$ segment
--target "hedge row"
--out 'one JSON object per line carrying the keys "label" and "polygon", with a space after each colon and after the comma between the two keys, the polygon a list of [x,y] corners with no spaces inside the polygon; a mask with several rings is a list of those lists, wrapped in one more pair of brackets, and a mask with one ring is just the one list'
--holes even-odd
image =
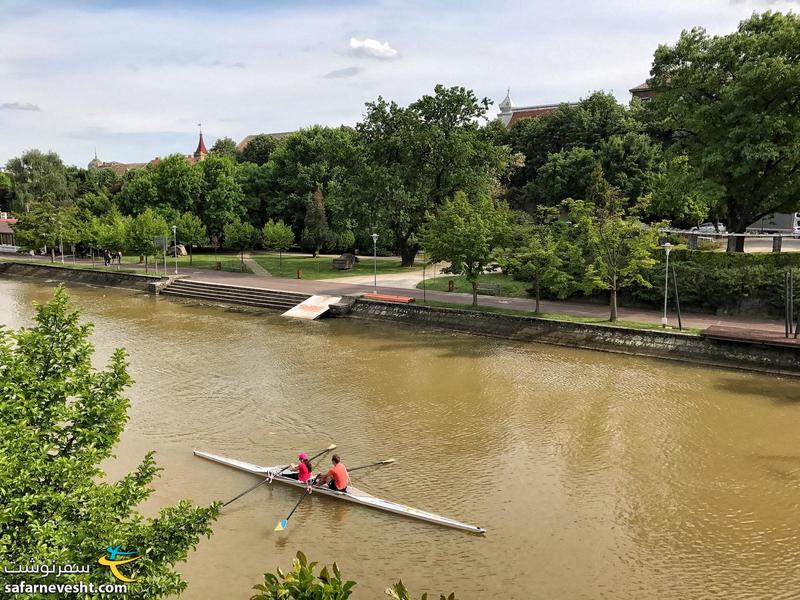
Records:
{"label": "hedge row", "polygon": [[[790,269],[795,269],[795,298],[800,297],[800,253],[736,253],[704,252],[676,249],[670,253],[670,264],[675,267],[682,309],[739,314],[756,311],[763,314],[753,316],[782,315],[784,308],[784,273]],[[659,251],[659,263],[645,275],[653,287],[647,288],[640,286],[629,289],[625,295],[634,302],[654,306],[661,306],[663,302],[664,286],[664,253]],[[670,299],[675,295],[670,274]]]}

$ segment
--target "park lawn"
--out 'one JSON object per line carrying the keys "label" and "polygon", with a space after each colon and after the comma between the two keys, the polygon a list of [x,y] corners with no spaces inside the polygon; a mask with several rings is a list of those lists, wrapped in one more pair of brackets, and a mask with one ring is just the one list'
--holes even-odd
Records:
{"label": "park lawn", "polygon": [[[216,262],[222,262],[222,271],[241,273],[251,273],[252,271],[245,264],[243,271],[240,254],[236,253],[220,253],[216,255],[203,253],[194,255],[191,266],[189,256],[178,256],[178,267],[189,267],[199,269],[215,270]],[[139,265],[139,256],[125,255],[123,258],[123,268],[127,263],[132,264]],[[167,272],[171,274],[171,270],[174,266],[174,257],[168,257],[167,264]],[[148,260],[151,273],[153,270],[153,260],[151,256]],[[159,272],[163,272],[163,261],[159,260]],[[140,267],[143,269],[143,263]],[[100,264],[102,267],[102,260]]]}
{"label": "park lawn", "polygon": [[[518,297],[525,298],[530,297],[526,290],[532,286],[531,282],[514,280],[510,276],[500,273],[484,273],[479,276],[478,281],[479,285],[493,285],[497,286],[496,296],[507,297]],[[472,293],[472,287],[465,277],[460,275],[450,275],[445,273],[437,275],[435,280],[426,277],[425,285],[428,290],[437,291],[449,291],[448,284],[450,280],[454,281],[454,292]],[[415,287],[422,289],[422,281]]]}
{"label": "park lawn", "polygon": [[[469,304],[452,303],[436,301],[420,301],[415,303],[425,306],[466,310],[472,310],[480,312],[504,314],[515,316],[533,317],[553,320],[613,327],[649,330],[663,330],[660,324],[620,320],[612,323],[605,317],[592,317],[572,315],[557,313],[537,313],[530,311],[487,306],[474,307]],[[684,327],[681,333],[698,334],[703,330],[699,328],[688,328]],[[670,328],[669,331],[676,332],[676,328]]]}
{"label": "park lawn", "polygon": [[[285,253],[281,261],[278,253],[272,253],[266,254],[260,253],[251,255],[254,260],[274,276],[295,278],[298,270],[302,271],[302,279],[325,279],[366,275],[372,275],[375,268],[372,257],[361,257],[351,270],[344,271],[333,269],[333,258],[329,256],[315,258],[310,255],[300,255],[292,253]],[[391,274],[415,271],[422,269],[422,263],[418,262],[413,267],[401,267],[401,261],[399,257],[378,257],[377,262],[377,274]]]}

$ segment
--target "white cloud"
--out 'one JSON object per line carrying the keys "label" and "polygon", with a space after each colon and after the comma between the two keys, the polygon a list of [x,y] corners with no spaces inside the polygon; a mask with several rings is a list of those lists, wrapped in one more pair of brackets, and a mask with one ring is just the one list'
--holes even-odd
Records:
{"label": "white cloud", "polygon": [[35,104],[26,102],[11,102],[0,104],[0,110],[11,110],[28,111],[32,111],[37,112],[41,110],[39,106]]}
{"label": "white cloud", "polygon": [[388,42],[380,42],[371,38],[367,38],[360,40],[351,36],[349,45],[352,53],[359,56],[382,59],[391,59],[398,56],[398,51],[391,47]]}

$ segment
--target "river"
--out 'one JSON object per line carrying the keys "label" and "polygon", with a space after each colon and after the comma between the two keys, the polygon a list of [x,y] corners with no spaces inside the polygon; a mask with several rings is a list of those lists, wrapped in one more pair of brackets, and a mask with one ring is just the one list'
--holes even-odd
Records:
{"label": "river", "polygon": [[[152,496],[141,508],[145,515],[185,497],[201,504],[232,497],[255,482],[252,476],[192,457],[195,448],[261,464],[276,464],[335,442],[345,463],[352,466],[394,457],[395,465],[353,474],[353,483],[376,495],[480,525],[488,530],[483,537],[366,509],[312,494],[282,533],[272,530],[300,496],[298,490],[277,486],[258,489],[222,511],[213,532],[179,569],[188,580],[187,599],[248,598],[266,570],[287,569],[298,548],[322,563],[338,562],[347,577],[357,580],[355,600],[382,598],[385,587],[400,578],[417,593],[456,591],[459,599],[799,598],[800,592],[800,386],[797,380],[634,357],[499,340],[436,330],[346,319],[305,322],[286,319],[273,312],[258,314],[190,304],[123,290],[72,286],[68,292],[87,320],[93,322],[98,366],[119,346],[130,354],[130,418],[115,459],[104,466],[112,479],[132,470],[150,448],[164,470]],[[0,322],[13,328],[32,323],[33,301],[45,302],[51,296],[51,284],[0,278]]]}

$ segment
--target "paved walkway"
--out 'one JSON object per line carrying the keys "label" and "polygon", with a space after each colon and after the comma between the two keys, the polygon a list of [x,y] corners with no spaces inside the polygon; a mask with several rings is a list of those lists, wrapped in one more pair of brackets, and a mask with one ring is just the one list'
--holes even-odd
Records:
{"label": "paved walkway", "polygon": [[[336,295],[340,296],[374,292],[410,296],[422,301],[423,295],[429,300],[452,303],[471,304],[471,294],[428,291],[398,287],[381,283],[375,289],[372,284],[345,282],[345,278],[321,280],[301,280],[252,274],[234,273],[185,267],[179,267],[179,274],[197,280],[313,294]],[[698,313],[682,313],[682,320],[685,327],[702,329],[715,325],[765,331],[784,331],[783,320],[718,316]],[[605,305],[567,301],[556,301],[542,300],[540,307],[542,312],[563,314],[581,317],[608,317],[609,308]],[[525,298],[507,298],[491,296],[478,296],[481,305],[533,312],[536,300]],[[643,323],[660,324],[662,313],[656,310],[619,307],[618,319]],[[674,312],[669,312],[669,325],[677,329],[677,318]],[[122,269],[139,269],[140,265],[123,262]],[[36,257],[28,260],[50,264],[49,259]],[[169,274],[174,272],[170,267]]]}
{"label": "paved walkway", "polygon": [[247,267],[252,271],[254,275],[267,277],[271,277],[273,275],[261,266],[258,262],[254,260],[250,254],[244,254],[244,262]]}

